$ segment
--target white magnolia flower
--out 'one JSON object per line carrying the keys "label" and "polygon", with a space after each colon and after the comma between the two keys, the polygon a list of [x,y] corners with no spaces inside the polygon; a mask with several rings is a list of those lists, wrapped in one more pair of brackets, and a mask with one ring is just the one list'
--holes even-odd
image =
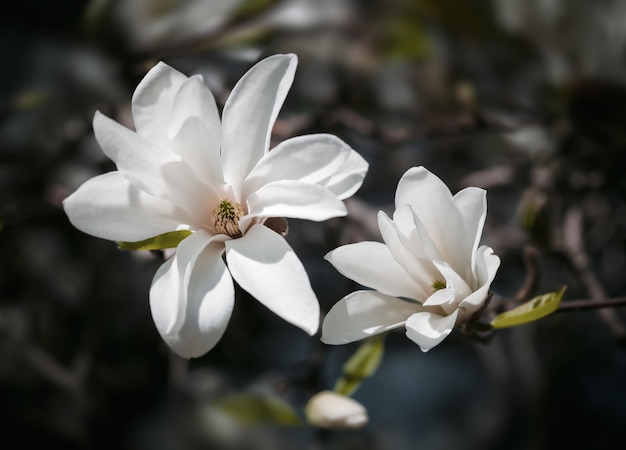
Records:
{"label": "white magnolia flower", "polygon": [[132,111],[136,133],[99,113],[94,118],[95,135],[106,155],[114,161],[118,170],[91,179],[65,200],[64,207],[72,223],[81,230],[95,236],[116,241],[136,242],[177,230],[190,230],[194,232],[179,243],[175,255],[162,265],[155,275],[150,292],[150,303],[153,319],[162,337],[173,350],[184,357],[197,357],[211,349],[221,337],[230,318],[234,300],[233,278],[246,290],[277,315],[313,335],[319,327],[319,306],[301,262],[282,236],[268,227],[288,217],[320,221],[347,214],[342,200],[350,196],[361,186],[368,164],[343,141],[331,135],[319,134],[293,138],[283,142],[268,153],[271,129],[292,82],[297,63],[296,55],[275,55],[258,63],[237,83],[224,107],[221,124],[214,98],[200,76],[187,77],[163,63],[156,64],[140,83],[132,97]]}
{"label": "white magnolia flower", "polygon": [[349,294],[334,305],[325,318],[322,328],[322,341],[329,344],[344,344],[405,325],[408,337],[426,351],[438,345],[451,331],[456,324],[464,323],[484,305],[500,262],[490,247],[484,246],[478,247],[486,215],[486,193],[482,189],[469,187],[453,196],[442,181],[423,167],[407,170],[398,184],[395,201],[396,210],[392,220],[382,211],[378,214],[379,227],[385,243],[364,242],[342,246],[328,253],[326,257],[340,273],[374,290],[362,290]]}

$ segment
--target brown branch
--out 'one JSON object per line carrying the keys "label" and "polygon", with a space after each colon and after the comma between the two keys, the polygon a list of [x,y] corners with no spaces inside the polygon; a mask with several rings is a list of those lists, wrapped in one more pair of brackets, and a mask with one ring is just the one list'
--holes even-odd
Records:
{"label": "brown branch", "polygon": [[626,297],[615,298],[602,300],[588,299],[569,300],[562,302],[556,312],[560,312],[581,311],[586,310],[608,308],[626,306]]}
{"label": "brown branch", "polygon": [[524,261],[526,269],[526,276],[523,284],[515,295],[514,301],[518,304],[530,299],[537,289],[540,281],[541,275],[539,259],[539,251],[534,247],[530,245],[526,245],[523,250]]}
{"label": "brown branch", "polygon": [[[568,257],[572,265],[591,298],[594,302],[603,302],[609,300],[600,282],[591,269],[590,261],[584,246],[583,235],[583,214],[579,207],[571,207],[566,213],[563,222],[563,233],[562,250]],[[626,337],[626,329],[613,309],[599,308],[598,314],[608,327],[613,335],[618,338],[622,338]]]}

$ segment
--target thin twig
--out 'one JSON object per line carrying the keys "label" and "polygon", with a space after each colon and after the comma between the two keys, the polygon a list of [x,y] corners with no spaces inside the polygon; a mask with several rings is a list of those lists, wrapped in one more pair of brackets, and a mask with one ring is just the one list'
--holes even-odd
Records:
{"label": "thin twig", "polygon": [[617,297],[619,298],[614,298],[602,300],[587,299],[569,300],[562,302],[556,312],[580,311],[585,310],[607,308],[612,308],[622,306],[626,306],[626,297]]}

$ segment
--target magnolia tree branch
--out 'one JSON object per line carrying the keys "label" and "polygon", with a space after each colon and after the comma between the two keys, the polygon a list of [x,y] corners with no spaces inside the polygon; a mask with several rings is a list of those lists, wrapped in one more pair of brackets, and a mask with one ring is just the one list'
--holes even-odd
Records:
{"label": "magnolia tree branch", "polygon": [[[577,242],[568,235],[572,260],[572,264],[579,272],[584,273],[584,283],[588,291],[592,294],[592,298],[586,299],[567,300],[561,303],[559,307],[555,312],[563,312],[593,310],[604,310],[617,307],[626,306],[626,297],[608,298],[598,281],[590,270],[586,254],[580,252]],[[525,245],[524,250],[524,262],[526,269],[526,276],[523,283],[513,298],[500,298],[496,301],[490,303],[486,310],[488,319],[492,319],[499,313],[509,310],[530,299],[536,292],[541,278],[540,255],[538,250],[532,245]],[[616,336],[620,338],[623,327],[614,311],[609,311],[610,328]],[[568,222],[568,227],[579,227],[582,223],[574,224]],[[569,221],[580,219],[570,215]],[[610,317],[614,315],[615,325]],[[601,315],[604,321],[608,320]],[[576,252],[571,251],[576,248]]]}
{"label": "magnolia tree branch", "polygon": [[613,308],[615,307],[626,306],[626,297],[620,297],[603,300],[585,299],[569,300],[562,302],[556,312],[561,312],[578,311],[594,309]]}
{"label": "magnolia tree branch", "polygon": [[[577,207],[571,207],[566,213],[563,222],[563,233],[562,250],[568,257],[572,265],[591,298],[591,302],[596,302],[599,304],[608,300],[607,296],[601,284],[591,269],[590,261],[584,246],[583,233],[583,215],[581,210]],[[626,329],[618,317],[615,311],[602,306],[598,311],[599,316],[606,324],[613,335],[618,338],[626,337]],[[584,309],[590,309],[590,306]]]}

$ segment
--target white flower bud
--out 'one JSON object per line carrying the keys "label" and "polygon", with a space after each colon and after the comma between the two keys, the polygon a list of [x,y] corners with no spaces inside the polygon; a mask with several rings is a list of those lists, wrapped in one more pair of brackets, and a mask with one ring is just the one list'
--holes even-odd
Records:
{"label": "white flower bud", "polygon": [[318,427],[340,429],[357,429],[365,426],[369,420],[366,408],[358,402],[350,398],[332,391],[322,391],[313,396],[306,405],[305,412],[308,423]]}

